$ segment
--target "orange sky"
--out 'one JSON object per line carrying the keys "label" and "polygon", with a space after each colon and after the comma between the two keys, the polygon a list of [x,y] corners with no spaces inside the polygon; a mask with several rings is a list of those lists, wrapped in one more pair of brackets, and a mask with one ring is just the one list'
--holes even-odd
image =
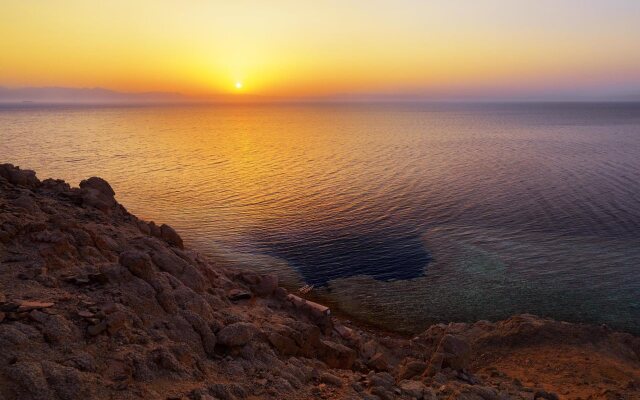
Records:
{"label": "orange sky", "polygon": [[[535,93],[547,91],[640,90],[640,2],[633,0],[588,1],[512,0],[423,1],[413,0],[271,1],[139,0],[133,1],[3,0],[0,24],[0,86],[30,86],[103,87],[123,91],[175,91],[198,96],[230,93],[272,96],[323,96],[337,94],[406,94],[411,95],[456,94]],[[239,90],[234,87],[239,80],[244,86]]]}

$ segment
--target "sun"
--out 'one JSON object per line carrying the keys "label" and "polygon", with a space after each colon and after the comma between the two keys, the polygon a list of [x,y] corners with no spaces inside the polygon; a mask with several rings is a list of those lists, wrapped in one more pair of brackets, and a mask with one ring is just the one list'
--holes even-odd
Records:
{"label": "sun", "polygon": [[239,90],[240,88],[241,90],[243,86],[242,82],[238,81],[235,84],[235,88]]}

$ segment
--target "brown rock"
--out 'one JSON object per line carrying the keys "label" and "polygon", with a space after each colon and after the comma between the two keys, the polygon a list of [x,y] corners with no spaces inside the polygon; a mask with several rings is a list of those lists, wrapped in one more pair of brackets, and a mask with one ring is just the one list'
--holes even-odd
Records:
{"label": "brown rock", "polygon": [[96,315],[95,314],[89,311],[80,311],[77,313],[79,317],[86,318],[92,318]]}
{"label": "brown rock", "polygon": [[403,365],[399,368],[398,379],[403,380],[414,378],[413,377],[422,375],[428,367],[427,363],[420,361],[410,361]]}
{"label": "brown rock", "polygon": [[105,251],[112,251],[114,252],[121,251],[120,245],[113,239],[107,236],[98,234],[95,238],[95,243],[98,249]]}
{"label": "brown rock", "polygon": [[247,300],[252,298],[252,297],[251,293],[235,288],[230,290],[229,291],[227,295],[227,296],[230,300],[236,302],[234,301]]}
{"label": "brown rock", "polygon": [[55,304],[50,302],[27,301],[22,301],[18,307],[17,312],[27,312],[33,310],[42,309],[51,307]]}
{"label": "brown rock", "polygon": [[184,248],[183,244],[183,240],[181,238],[173,228],[168,225],[164,224],[160,226],[160,235],[162,239],[171,245],[176,246],[182,249]]}
{"label": "brown rock", "polygon": [[55,394],[50,389],[49,385],[39,362],[18,362],[8,368],[8,374],[10,378],[9,384],[15,388],[15,391],[22,394],[22,398],[38,400],[46,400],[54,398]]}
{"label": "brown rock", "polygon": [[40,183],[39,179],[36,177],[36,173],[31,170],[21,170],[18,166],[14,166],[11,164],[0,164],[0,177],[4,178],[12,184],[32,188],[38,187]]}
{"label": "brown rock", "polygon": [[79,339],[79,333],[74,324],[61,315],[48,315],[46,319],[42,318],[42,332],[45,338],[49,343],[58,344],[72,343]]}
{"label": "brown rock", "polygon": [[280,354],[287,356],[292,356],[298,354],[300,349],[294,340],[279,333],[275,332],[271,332],[268,336],[269,341],[276,349]]}
{"label": "brown rock", "polygon": [[140,251],[134,249],[130,249],[120,254],[119,263],[128,269],[134,275],[145,280],[150,280],[154,274],[154,269],[151,260],[148,255]]}
{"label": "brown rock", "polygon": [[210,327],[201,316],[193,312],[187,311],[186,310],[182,312],[182,316],[190,323],[192,327],[199,335],[204,349],[206,353],[210,356],[215,356],[215,347],[217,343],[217,338]]}
{"label": "brown rock", "polygon": [[285,300],[287,297],[289,293],[288,292],[285,288],[281,287],[278,287],[274,292],[274,296],[280,300]]}
{"label": "brown rock", "polygon": [[381,347],[380,346],[375,340],[371,339],[370,339],[363,344],[362,349],[362,354],[366,359],[370,359],[373,355],[377,353]]}
{"label": "brown rock", "polygon": [[433,371],[437,371],[441,368],[450,368],[454,370],[461,370],[468,367],[471,351],[469,344],[463,339],[457,336],[446,334],[441,340],[436,351],[430,361],[430,369]]}
{"label": "brown rock", "polygon": [[151,233],[151,231],[148,224],[143,221],[139,220],[137,223],[138,229],[139,227],[140,232],[146,235],[150,235]]}
{"label": "brown rock", "polygon": [[121,311],[117,311],[107,315],[106,319],[107,329],[110,335],[113,335],[121,330],[126,326],[128,319],[127,315]]}
{"label": "brown rock", "polygon": [[218,342],[223,345],[232,347],[235,346],[243,346],[249,342],[254,336],[258,330],[253,324],[244,322],[236,322],[221,329],[217,336]]}
{"label": "brown rock", "polygon": [[259,296],[271,296],[278,287],[279,281],[277,275],[273,274],[269,274],[260,276],[259,282],[256,285],[252,286],[252,289],[255,294]]}
{"label": "brown rock", "polygon": [[[320,353],[321,353],[324,347],[320,340],[321,333],[319,328],[315,325],[293,320],[288,326],[291,328],[285,336],[290,337],[295,340],[298,345],[301,349],[301,353],[307,357],[315,357]],[[281,330],[280,334],[284,334]]]}
{"label": "brown rock", "polygon": [[394,400],[396,396],[390,391],[383,388],[379,386],[376,386],[371,389],[371,394],[378,397],[379,399],[384,400]]}
{"label": "brown rock", "polygon": [[104,320],[95,325],[89,326],[87,329],[87,333],[91,336],[96,336],[103,332],[107,329],[107,324]]}
{"label": "brown rock", "polygon": [[402,393],[413,398],[418,399],[422,399],[424,392],[426,388],[424,384],[421,382],[413,380],[403,380],[397,385],[401,388]]}
{"label": "brown rock", "polygon": [[369,382],[369,387],[382,387],[386,389],[392,389],[394,382],[394,378],[388,372],[384,372],[375,373],[371,371],[367,377]]}
{"label": "brown rock", "polygon": [[192,265],[187,263],[182,273],[179,278],[183,283],[197,293],[201,293],[205,291],[210,285],[204,276],[200,273],[196,267]]}
{"label": "brown rock", "polygon": [[383,353],[379,352],[375,354],[371,357],[371,358],[367,363],[370,367],[378,371],[386,371],[390,368],[389,367],[388,361],[386,355]]}
{"label": "brown rock", "polygon": [[36,203],[30,195],[23,194],[12,201],[12,205],[16,207],[21,208],[25,210],[33,213],[38,211],[38,207]]}
{"label": "brown rock", "polygon": [[355,351],[343,345],[329,341],[321,341],[322,346],[319,352],[322,360],[331,368],[350,369],[355,361],[356,355]]}
{"label": "brown rock", "polygon": [[423,398],[423,400],[437,400],[437,396],[433,389],[428,387],[424,389]]}
{"label": "brown rock", "polygon": [[101,178],[97,177],[92,177],[82,181],[79,183],[80,188],[86,189],[90,188],[96,190],[101,193],[108,196],[116,196],[114,191],[108,182]]}
{"label": "brown rock", "polygon": [[352,329],[343,325],[339,324],[338,324],[334,326],[334,330],[344,339],[350,340],[355,339],[356,335],[355,331]]}
{"label": "brown rock", "polygon": [[161,231],[160,227],[156,225],[154,221],[152,221],[148,223],[148,225],[150,233],[152,236],[160,238],[161,236]]}
{"label": "brown rock", "polygon": [[330,373],[326,372],[325,372],[320,375],[320,381],[329,385],[337,387],[341,387],[344,385],[343,384],[342,380],[338,377]]}
{"label": "brown rock", "polygon": [[44,373],[50,386],[56,393],[60,399],[77,400],[92,399],[93,395],[91,390],[83,378],[82,374],[76,369],[48,361],[43,361],[42,365]]}
{"label": "brown rock", "polygon": [[170,251],[158,251],[153,253],[152,258],[153,262],[163,271],[165,271],[171,274],[176,277],[180,277],[185,269],[187,265],[186,261]]}
{"label": "brown rock", "polygon": [[470,387],[471,391],[472,391],[477,394],[485,400],[497,400],[500,398],[499,397],[497,393],[493,388],[475,385]]}
{"label": "brown rock", "polygon": [[115,193],[109,184],[103,179],[97,177],[93,177],[80,182],[81,196],[83,203],[98,209],[108,214],[115,206],[117,204],[114,197]]}
{"label": "brown rock", "polygon": [[557,394],[540,390],[542,391],[536,391],[534,394],[534,400],[540,399],[549,400],[558,400],[559,398]]}
{"label": "brown rock", "polygon": [[45,323],[49,316],[43,312],[42,312],[38,310],[32,310],[29,314],[29,318],[33,320],[41,323]]}

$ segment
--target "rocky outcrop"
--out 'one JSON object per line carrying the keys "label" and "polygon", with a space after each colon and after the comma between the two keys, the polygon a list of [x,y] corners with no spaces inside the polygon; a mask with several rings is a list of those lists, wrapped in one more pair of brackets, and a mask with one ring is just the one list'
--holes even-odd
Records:
{"label": "rocky outcrop", "polygon": [[633,398],[640,389],[640,341],[636,337],[599,327],[575,325],[523,315],[495,323],[435,325],[414,338],[384,335],[332,317],[327,307],[288,293],[273,275],[264,275],[216,264],[187,248],[174,228],[137,219],[116,201],[114,189],[101,178],[88,178],[76,189],[57,179],[38,180],[34,172],[3,164],[0,170],[0,399],[257,399],[478,399]]}

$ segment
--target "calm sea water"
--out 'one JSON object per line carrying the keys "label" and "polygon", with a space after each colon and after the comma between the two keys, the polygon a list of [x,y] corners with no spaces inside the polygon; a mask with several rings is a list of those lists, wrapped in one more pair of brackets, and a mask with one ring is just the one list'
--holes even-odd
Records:
{"label": "calm sea water", "polygon": [[120,201],[138,216],[174,225],[191,245],[222,262],[232,261],[246,268],[275,271],[292,286],[315,283],[317,296],[350,314],[396,330],[417,331],[436,321],[498,319],[523,311],[566,320],[605,324],[640,334],[640,104],[515,104],[511,105],[351,105],[135,107],[0,107],[0,160],[36,170],[40,177],[64,178],[73,184],[95,174],[110,181]]}

